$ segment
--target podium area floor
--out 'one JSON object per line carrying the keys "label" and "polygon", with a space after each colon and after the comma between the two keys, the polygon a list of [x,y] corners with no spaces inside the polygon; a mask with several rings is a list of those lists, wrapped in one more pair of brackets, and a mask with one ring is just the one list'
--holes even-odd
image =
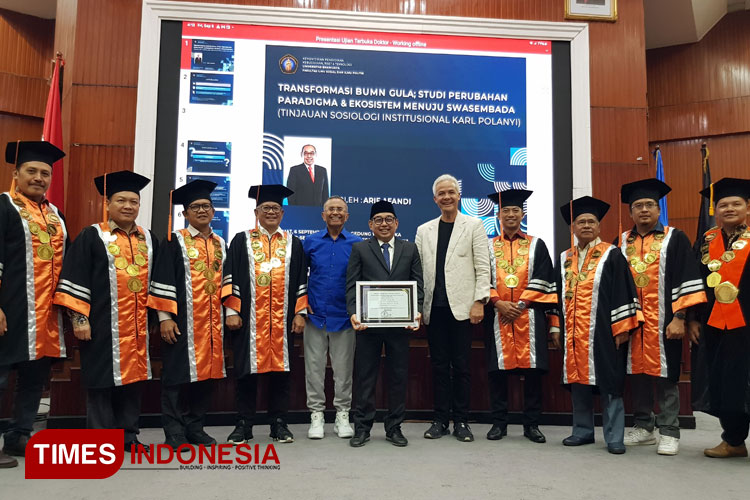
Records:
{"label": "podium area floor", "polygon": [[[697,413],[696,430],[683,430],[679,455],[672,457],[656,455],[656,446],[628,447],[626,455],[608,455],[599,427],[595,444],[574,448],[563,447],[560,441],[570,433],[570,427],[554,426],[540,427],[547,437],[547,444],[535,444],[522,437],[522,426],[510,426],[508,436],[499,441],[486,441],[487,424],[471,424],[476,441],[462,444],[449,435],[434,441],[421,437],[430,423],[409,421],[402,428],[410,444],[404,448],[395,447],[385,440],[382,424],[376,422],[371,439],[363,448],[351,448],[346,440],[336,437],[330,423],[326,425],[326,437],[320,441],[307,439],[307,425],[290,425],[296,439],[295,443],[275,445],[280,464],[279,470],[163,470],[178,466],[176,460],[155,470],[156,465],[130,465],[127,452],[122,470],[106,480],[24,480],[23,458],[17,468],[0,470],[0,497],[7,500],[62,499],[220,499],[233,498],[256,499],[361,499],[365,498],[454,499],[502,498],[507,499],[608,499],[657,498],[661,500],[676,499],[720,498],[724,500],[746,498],[750,487],[750,458],[710,459],[703,456],[702,449],[719,444],[720,438],[718,419]],[[146,443],[162,443],[164,437],[161,429],[144,429],[139,439]],[[268,435],[268,426],[255,426],[253,444],[265,445],[272,442]],[[208,427],[206,431],[221,442],[232,429],[228,427]]]}

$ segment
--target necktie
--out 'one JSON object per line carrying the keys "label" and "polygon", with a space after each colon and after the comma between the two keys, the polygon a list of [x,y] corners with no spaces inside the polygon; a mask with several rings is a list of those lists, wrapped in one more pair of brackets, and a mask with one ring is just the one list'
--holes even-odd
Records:
{"label": "necktie", "polygon": [[307,168],[312,182],[314,183],[314,175],[313,170],[311,166],[308,166]]}
{"label": "necktie", "polygon": [[380,246],[383,250],[383,256],[385,260],[387,269],[390,273],[391,267],[389,251],[389,245],[388,243],[384,243]]}

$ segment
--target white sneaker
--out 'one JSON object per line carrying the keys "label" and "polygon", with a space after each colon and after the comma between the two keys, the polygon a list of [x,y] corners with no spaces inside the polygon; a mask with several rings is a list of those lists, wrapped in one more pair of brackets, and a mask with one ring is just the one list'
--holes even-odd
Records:
{"label": "white sneaker", "polygon": [[349,411],[337,411],[336,417],[334,425],[334,430],[340,438],[349,438],[353,437],[354,433],[353,429],[350,424],[349,419]]}
{"label": "white sneaker", "polygon": [[679,448],[679,438],[674,438],[676,437],[662,435],[660,438],[657,450],[657,453],[661,455],[668,455],[672,456],[677,455]]}
{"label": "white sneaker", "polygon": [[311,412],[311,423],[308,432],[308,438],[313,439],[320,439],[324,438],[324,416],[323,412]]}
{"label": "white sneaker", "polygon": [[656,438],[654,435],[653,431],[650,432],[643,428],[638,427],[634,427],[628,431],[624,437],[624,443],[626,446],[641,445],[649,445],[656,444]]}

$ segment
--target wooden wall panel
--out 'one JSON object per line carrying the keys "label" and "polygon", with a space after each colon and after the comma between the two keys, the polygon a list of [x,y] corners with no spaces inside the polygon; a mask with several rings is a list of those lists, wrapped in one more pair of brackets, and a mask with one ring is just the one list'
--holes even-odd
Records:
{"label": "wooden wall panel", "polygon": [[73,83],[72,98],[78,108],[88,109],[87,115],[76,113],[72,115],[70,134],[76,144],[130,146],[134,145],[137,89],[132,87],[122,87],[80,85]]}
{"label": "wooden wall panel", "polygon": [[657,145],[661,147],[665,169],[666,180],[674,189],[668,198],[670,223],[686,231],[691,239],[695,238],[700,200],[699,191],[702,184],[700,147],[703,142],[708,143],[712,176],[714,181],[726,176],[750,178],[750,54],[750,11],[741,11],[727,15],[698,43],[647,51],[648,98],[649,106],[648,129],[651,150]]}
{"label": "wooden wall panel", "polygon": [[51,66],[49,62],[54,56],[52,46],[54,38],[55,21],[43,19],[6,10],[0,8],[0,73],[32,76],[43,79],[49,78]]}

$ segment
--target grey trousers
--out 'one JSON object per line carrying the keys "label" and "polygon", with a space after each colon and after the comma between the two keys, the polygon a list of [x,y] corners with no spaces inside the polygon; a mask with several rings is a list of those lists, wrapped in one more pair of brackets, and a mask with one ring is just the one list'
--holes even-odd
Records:
{"label": "grey trousers", "polygon": [[[678,415],[680,406],[678,385],[663,377],[655,377],[643,374],[629,376],[632,394],[631,400],[635,419],[635,426],[652,432],[657,425],[660,434],[677,438],[681,437],[680,432]],[[659,414],[655,415],[653,411],[654,403],[654,393],[653,388],[655,382],[657,393],[657,400],[660,410]]]}
{"label": "grey trousers", "polygon": [[352,383],[354,356],[356,339],[354,330],[350,328],[336,332],[329,332],[318,327],[308,320],[305,329],[303,337],[307,405],[311,412],[321,412],[325,410],[326,401],[324,388],[327,359],[327,353],[330,355],[335,390],[333,404],[337,411],[350,411],[352,399]]}
{"label": "grey trousers", "polygon": [[[583,439],[590,439],[594,438],[593,386],[578,384],[571,384],[573,413],[573,435]],[[602,394],[601,399],[602,406],[603,432],[606,444],[619,445],[624,445],[624,405],[622,397],[614,397],[610,395]]]}

